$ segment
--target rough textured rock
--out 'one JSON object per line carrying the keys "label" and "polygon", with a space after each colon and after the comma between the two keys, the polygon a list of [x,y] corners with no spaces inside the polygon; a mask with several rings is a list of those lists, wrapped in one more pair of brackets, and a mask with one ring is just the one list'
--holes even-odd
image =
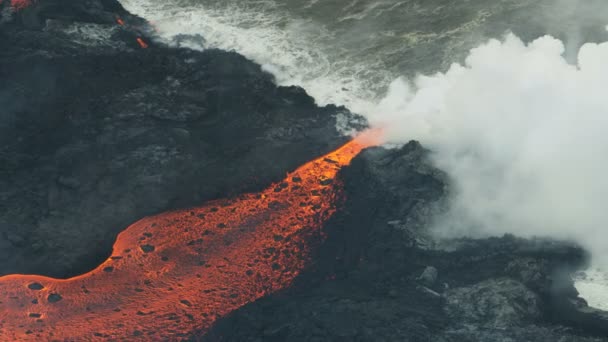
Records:
{"label": "rough textured rock", "polygon": [[428,286],[432,286],[436,283],[438,275],[438,272],[436,268],[428,265],[417,280],[421,281],[424,285]]}
{"label": "rough textured rock", "polygon": [[[580,316],[588,309],[578,301],[580,307],[560,307],[560,303],[577,301],[577,294],[569,277],[570,272],[584,265],[587,259],[587,254],[575,245],[542,239],[527,240],[509,236],[479,240],[464,239],[434,242],[425,230],[433,213],[441,209],[447,191],[445,175],[429,165],[426,151],[415,141],[400,149],[392,150],[373,148],[363,152],[341,175],[345,181],[347,202],[327,226],[328,239],[321,247],[315,263],[306,274],[301,276],[292,288],[249,305],[221,320],[208,335],[192,338],[204,341],[447,341],[453,342],[470,341],[607,341],[599,322],[608,323],[595,313],[594,318]],[[437,271],[435,283],[422,284],[420,276],[431,264]]]}
{"label": "rough textured rock", "polygon": [[446,311],[449,316],[484,328],[495,329],[506,329],[536,321],[541,316],[538,296],[524,285],[511,279],[490,279],[471,286],[456,288],[445,293],[446,303]]}
{"label": "rough textured rock", "polygon": [[[346,140],[335,129],[336,115],[349,115],[345,109],[333,107],[319,108],[303,89],[276,87],[272,77],[255,64],[235,53],[214,50],[199,52],[151,45],[149,49],[140,49],[135,37],[146,29],[139,19],[129,15],[114,1],[46,1],[17,13],[0,26],[0,190],[0,259],[0,273],[34,273],[62,277],[78,274],[95,266],[109,254],[116,235],[131,223],[147,215],[202,203],[207,200],[262,188],[314,157],[332,150]],[[130,25],[120,26],[114,21],[119,17]]]}

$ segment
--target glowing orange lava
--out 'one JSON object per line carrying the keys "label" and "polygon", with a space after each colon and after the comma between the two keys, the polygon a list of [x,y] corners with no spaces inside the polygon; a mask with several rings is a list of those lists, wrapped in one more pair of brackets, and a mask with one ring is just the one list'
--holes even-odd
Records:
{"label": "glowing orange lava", "polygon": [[11,0],[11,7],[15,10],[22,10],[32,5],[33,0]]}
{"label": "glowing orange lava", "polygon": [[111,257],[93,271],[67,280],[62,280],[33,275],[11,275],[0,278],[0,341],[78,341],[102,339],[118,340],[165,341],[178,340],[194,331],[205,331],[220,317],[252,301],[290,285],[309,260],[309,238],[319,234],[322,224],[334,213],[342,188],[340,181],[335,179],[337,172],[364,148],[376,144],[375,134],[369,133],[358,137],[337,150],[300,167],[284,180],[257,194],[246,194],[233,199],[213,201],[201,207],[162,214],[140,220],[118,235]]}
{"label": "glowing orange lava", "polygon": [[141,38],[139,37],[136,39],[141,48],[144,49],[148,48],[148,44]]}

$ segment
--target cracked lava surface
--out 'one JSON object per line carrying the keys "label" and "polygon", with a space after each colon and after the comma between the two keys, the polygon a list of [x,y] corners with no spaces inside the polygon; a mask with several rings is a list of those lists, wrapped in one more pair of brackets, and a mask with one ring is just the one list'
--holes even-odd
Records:
{"label": "cracked lava surface", "polygon": [[205,333],[217,319],[246,304],[273,292],[288,287],[309,261],[309,238],[320,235],[323,223],[333,214],[341,196],[342,185],[335,177],[342,166],[347,165],[364,148],[377,144],[376,133],[363,134],[335,151],[303,165],[280,182],[259,193],[241,195],[232,199],[211,201],[200,207],[161,214],[138,221],[119,234],[113,248],[113,255],[91,272],[65,280],[33,275],[11,275],[0,277],[0,341],[22,341],[143,340],[180,340],[195,331]]}

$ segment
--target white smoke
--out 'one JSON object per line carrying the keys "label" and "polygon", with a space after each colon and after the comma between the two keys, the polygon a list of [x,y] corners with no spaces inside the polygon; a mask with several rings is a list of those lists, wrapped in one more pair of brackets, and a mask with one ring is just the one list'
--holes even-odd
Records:
{"label": "white smoke", "polygon": [[549,236],[555,238],[575,240],[591,251],[597,263],[608,267],[608,211],[606,207],[608,196],[608,96],[605,88],[608,84],[608,43],[583,45],[578,54],[578,65],[570,65],[564,58],[564,43],[547,35],[527,45],[514,35],[508,35],[503,41],[493,40],[471,51],[464,66],[455,64],[445,73],[419,77],[410,84],[406,79],[397,79],[391,86],[388,94],[368,117],[373,125],[384,127],[390,140],[397,143],[416,138],[432,150],[435,164],[448,173],[454,185],[449,212],[436,223],[435,231],[444,236],[470,236],[477,237],[512,233],[522,236]]}

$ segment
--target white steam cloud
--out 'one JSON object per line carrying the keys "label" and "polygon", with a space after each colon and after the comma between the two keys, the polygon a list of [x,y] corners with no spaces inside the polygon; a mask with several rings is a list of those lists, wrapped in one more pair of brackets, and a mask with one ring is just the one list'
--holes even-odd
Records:
{"label": "white steam cloud", "polygon": [[390,141],[400,143],[416,138],[432,150],[436,165],[447,172],[452,179],[453,191],[449,212],[436,222],[436,232],[444,236],[470,236],[477,237],[510,233],[522,236],[549,236],[554,238],[575,240],[591,251],[598,265],[608,266],[608,91],[608,44],[586,44],[578,51],[578,65],[569,64],[563,56],[565,49],[562,41],[546,36],[527,45],[514,35],[508,35],[503,41],[493,40],[471,51],[464,66],[455,64],[445,73],[419,77],[413,82],[398,78],[391,86],[388,94],[368,117],[372,125],[384,127]]}

